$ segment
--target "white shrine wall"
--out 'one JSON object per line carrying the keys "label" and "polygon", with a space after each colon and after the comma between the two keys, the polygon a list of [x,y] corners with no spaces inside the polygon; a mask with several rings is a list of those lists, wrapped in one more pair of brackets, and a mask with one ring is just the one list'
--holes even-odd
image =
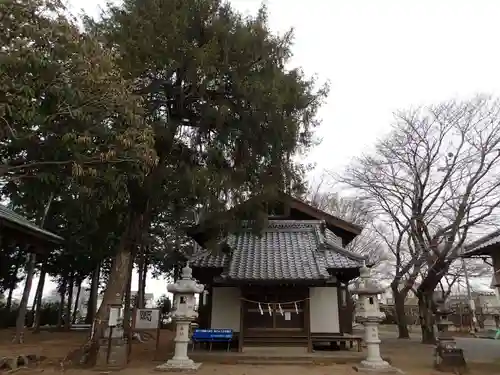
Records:
{"label": "white shrine wall", "polygon": [[340,333],[339,316],[339,305],[337,287],[309,287],[310,299],[310,325],[311,333]]}
{"label": "white shrine wall", "polygon": [[240,316],[241,312],[240,307],[241,299],[241,290],[237,287],[213,287],[212,290],[211,328],[216,329],[231,329],[235,332],[240,332]]}

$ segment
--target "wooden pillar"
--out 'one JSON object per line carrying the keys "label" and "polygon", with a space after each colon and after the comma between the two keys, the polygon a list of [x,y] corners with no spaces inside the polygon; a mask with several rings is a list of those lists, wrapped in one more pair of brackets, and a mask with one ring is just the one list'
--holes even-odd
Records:
{"label": "wooden pillar", "polygon": [[306,294],[306,298],[304,302],[304,312],[305,326],[307,337],[307,350],[310,354],[312,351],[312,340],[311,335],[310,314],[310,289],[308,286]]}
{"label": "wooden pillar", "polygon": [[500,254],[494,253],[491,254],[493,265],[493,276],[491,286],[498,289],[500,286]]}
{"label": "wooden pillar", "polygon": [[[238,352],[243,352],[244,340],[244,324],[245,302],[241,297],[240,299],[240,307],[239,305],[240,311],[240,331],[238,337]],[[243,297],[243,292],[239,294]]]}
{"label": "wooden pillar", "polygon": [[208,286],[207,305],[207,324],[206,328],[212,328],[211,323],[212,325],[212,319],[213,299],[213,289],[212,285],[210,285]]}
{"label": "wooden pillar", "polygon": [[344,327],[346,323],[346,309],[343,303],[343,292],[344,294],[343,286],[339,283],[337,287],[337,298],[338,310],[339,328],[339,332],[342,336],[344,333]]}
{"label": "wooden pillar", "polygon": [[275,329],[277,328],[276,319],[276,313],[277,309],[276,308],[276,304],[274,303],[271,304],[272,314],[272,328]]}

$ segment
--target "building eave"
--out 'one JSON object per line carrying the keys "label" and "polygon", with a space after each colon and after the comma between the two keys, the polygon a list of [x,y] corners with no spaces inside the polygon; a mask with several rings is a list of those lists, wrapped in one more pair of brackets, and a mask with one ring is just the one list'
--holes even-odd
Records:
{"label": "building eave", "polygon": [[497,230],[477,240],[466,246],[465,252],[460,257],[467,258],[483,256],[492,256],[494,253],[498,253],[500,250],[500,230]]}
{"label": "building eave", "polygon": [[0,205],[0,228],[4,227],[20,233],[23,233],[45,243],[58,244],[58,245],[64,243],[64,239],[61,237],[38,226],[34,224],[24,217],[2,205]]}

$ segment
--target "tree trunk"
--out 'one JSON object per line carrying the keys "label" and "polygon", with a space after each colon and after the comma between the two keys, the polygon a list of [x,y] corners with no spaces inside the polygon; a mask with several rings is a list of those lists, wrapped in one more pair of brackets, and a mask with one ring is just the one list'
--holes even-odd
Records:
{"label": "tree trunk", "polygon": [[39,282],[38,281],[37,292],[36,297],[34,305],[35,307],[34,311],[33,324],[32,328],[34,333],[38,333],[40,328],[40,324],[42,304],[43,292],[46,275],[45,265],[42,265]]}
{"label": "tree trunk", "polygon": [[71,322],[73,302],[74,282],[74,275],[75,274],[71,273],[68,284],[68,301],[66,306],[65,321],[64,320],[65,326],[65,331],[69,331],[71,327]]}
{"label": "tree trunk", "polygon": [[134,306],[139,308],[141,307],[142,291],[143,268],[144,260],[143,249],[141,249],[138,259],[138,283],[137,294],[134,302]]}
{"label": "tree trunk", "polygon": [[36,254],[30,254],[27,266],[25,286],[23,292],[18,312],[16,323],[16,333],[12,343],[22,344],[24,341],[24,331],[26,315],[29,296],[32,287],[32,283],[36,264]]}
{"label": "tree trunk", "polygon": [[82,281],[78,280],[77,283],[78,286],[77,291],[74,307],[73,314],[71,322],[73,324],[77,323],[76,322],[77,315],[79,306],[79,302],[81,291],[82,285]]}
{"label": "tree trunk", "polygon": [[[91,336],[93,338],[90,346],[85,352],[86,362],[89,363],[95,362],[99,348],[99,339],[103,337],[106,321],[108,318],[110,306],[117,304],[121,305],[123,301],[123,296],[129,277],[129,267],[133,257],[133,252],[137,245],[137,241],[142,228],[149,227],[150,219],[149,220],[150,212],[148,205],[147,193],[141,192],[137,195],[141,197],[135,200],[131,192],[134,188],[132,182],[129,191],[131,195],[130,211],[126,221],[126,229],[121,237],[114,256],[109,277],[109,281],[104,292],[102,302],[97,312],[95,322]],[[154,173],[147,178],[148,185],[155,181],[156,174]]]}
{"label": "tree trunk", "polygon": [[141,285],[142,287],[142,291],[140,305],[141,308],[145,308],[146,306],[146,299],[145,301],[146,289],[147,277],[148,265],[146,261],[144,267],[143,277]]}
{"label": "tree trunk", "polygon": [[17,275],[19,271],[19,269],[23,262],[23,252],[18,250],[18,254],[16,258],[15,268],[15,272],[10,276],[11,278],[9,285],[9,292],[8,297],[6,303],[6,308],[7,308],[9,312],[12,308],[13,293],[17,287]]}
{"label": "tree trunk", "polygon": [[436,340],[434,329],[433,301],[433,292],[427,293],[420,292],[417,296],[418,297],[419,313],[420,322],[422,334],[422,343],[427,344],[435,344]]}
{"label": "tree trunk", "polygon": [[[34,253],[30,253],[28,261],[26,275],[26,281],[20,305],[16,322],[16,334],[13,340],[14,343],[23,343],[24,339],[24,329],[26,317],[27,307],[30,292],[32,287],[32,283],[35,270],[36,262],[36,256]],[[51,206],[54,196],[54,191],[50,196],[45,207],[44,213],[41,221],[39,226],[43,228]]]}
{"label": "tree trunk", "polygon": [[88,301],[85,322],[87,324],[92,324],[94,321],[97,309],[97,305],[98,293],[100,277],[100,262],[94,270],[92,274],[92,278],[91,283],[89,299]]}
{"label": "tree trunk", "polygon": [[11,310],[12,304],[13,291],[15,290],[15,286],[9,288],[9,291],[6,302],[6,308],[9,312]]}
{"label": "tree trunk", "polygon": [[94,333],[93,337],[99,338],[103,334],[109,308],[111,305],[122,304],[123,300],[124,292],[126,288],[129,277],[129,267],[132,260],[132,251],[136,241],[140,228],[142,220],[142,215],[131,215],[128,221],[127,229],[122,235],[112,265],[108,284],[104,293],[102,302],[97,313],[97,321],[94,327]]}
{"label": "tree trunk", "polygon": [[57,328],[60,329],[62,327],[64,311],[67,286],[67,278],[65,277],[62,284],[60,288],[60,302],[58,314],[58,319]]}
{"label": "tree trunk", "polygon": [[398,291],[393,290],[393,295],[395,306],[395,312],[397,321],[398,331],[398,339],[410,339],[406,316],[405,305],[405,301],[406,297],[405,293]]}
{"label": "tree trunk", "polygon": [[[33,316],[34,316],[38,299],[39,291],[39,287],[40,281],[39,279],[35,293],[35,295],[32,303],[31,312]],[[34,276],[36,275],[36,271],[35,270]]]}
{"label": "tree trunk", "polygon": [[139,265],[139,270],[138,291],[137,298],[138,298],[136,306],[140,308],[145,308],[145,294],[147,275],[148,263],[146,254],[141,255],[141,262]]}
{"label": "tree trunk", "polygon": [[427,272],[427,276],[423,279],[417,291],[417,295],[419,307],[419,315],[421,323],[422,337],[422,343],[434,344],[436,341],[434,326],[435,320],[434,316],[435,310],[434,292],[443,276],[449,270],[450,262],[446,259],[438,259]]}
{"label": "tree trunk", "polygon": [[[134,260],[132,254],[132,258],[130,261],[128,269],[128,277],[127,286],[125,291],[124,312],[124,323],[123,321],[124,332],[130,343],[132,338],[131,325],[131,294],[132,280],[132,276],[134,265]],[[136,299],[137,301],[138,296],[137,294]]]}

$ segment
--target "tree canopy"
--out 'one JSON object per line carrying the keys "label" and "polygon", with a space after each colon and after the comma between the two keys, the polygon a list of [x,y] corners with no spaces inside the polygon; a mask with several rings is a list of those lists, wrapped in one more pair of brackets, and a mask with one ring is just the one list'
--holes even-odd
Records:
{"label": "tree canopy", "polygon": [[145,272],[152,267],[164,273],[172,271],[188,250],[183,229],[195,221],[194,212],[225,209],[255,194],[304,189],[304,167],[294,156],[307,152],[314,143],[313,131],[318,124],[317,112],[329,88],[319,85],[299,69],[289,69],[288,63],[292,53],[292,32],[279,36],[270,31],[265,7],[252,17],[244,17],[223,1],[209,0],[124,1],[121,5],[107,7],[99,19],[85,18],[83,30],[58,0],[9,0],[0,4],[0,12],[6,15],[0,35],[3,51],[0,75],[0,175],[3,185],[2,192],[16,209],[66,239],[65,244],[46,257],[39,258],[26,266],[58,277],[62,296],[85,277],[92,277],[92,294],[97,290],[99,279],[107,280],[101,314],[113,298],[122,297],[134,262]]}
{"label": "tree canopy", "polygon": [[[24,179],[42,179],[53,183],[65,178],[83,178],[88,175],[96,183],[97,178],[109,177],[116,185],[120,180],[121,162],[140,169],[155,162],[156,157],[151,147],[153,141],[151,128],[144,122],[141,113],[140,98],[134,95],[131,85],[120,73],[113,50],[104,48],[96,39],[81,31],[74,20],[67,16],[59,0],[8,0],[0,3],[0,12],[5,15],[1,24],[2,63],[0,67],[0,119],[2,123],[0,134],[0,176],[12,183]],[[126,173],[133,173],[135,169],[129,168]]]}

